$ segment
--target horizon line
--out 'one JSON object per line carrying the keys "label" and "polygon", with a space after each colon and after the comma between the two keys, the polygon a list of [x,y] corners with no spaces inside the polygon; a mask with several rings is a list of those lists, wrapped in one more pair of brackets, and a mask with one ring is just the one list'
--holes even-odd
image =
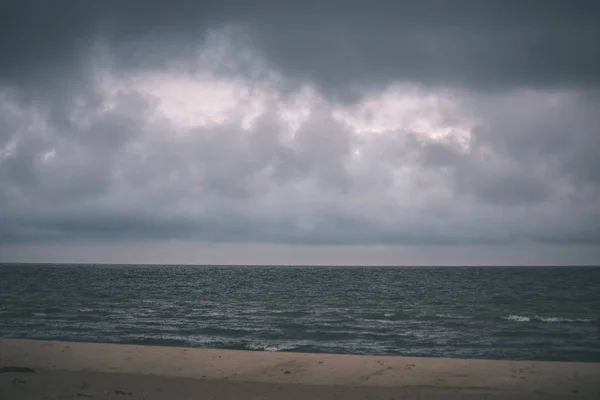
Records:
{"label": "horizon line", "polygon": [[45,265],[54,266],[62,265],[75,266],[79,265],[84,266],[94,266],[98,265],[111,266],[174,266],[197,267],[334,267],[342,267],[405,268],[426,267],[424,268],[446,267],[450,268],[455,267],[459,268],[464,267],[488,267],[492,268],[497,267],[515,267],[513,268],[526,267],[600,267],[600,264],[496,264],[380,264],[372,264],[368,265],[358,264],[262,264],[255,263],[243,264],[225,264],[211,263],[203,264],[181,263],[166,264],[164,263],[133,263],[129,262],[125,263],[103,262],[22,262],[0,261],[0,266],[13,265]]}

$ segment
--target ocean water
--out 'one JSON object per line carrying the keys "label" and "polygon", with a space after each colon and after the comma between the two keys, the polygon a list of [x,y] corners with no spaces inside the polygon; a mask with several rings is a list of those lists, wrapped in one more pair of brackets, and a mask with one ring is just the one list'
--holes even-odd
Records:
{"label": "ocean water", "polygon": [[6,265],[0,265],[0,336],[5,337],[115,343],[277,351],[531,360],[600,361],[600,268],[590,267],[397,267],[259,267],[72,265]]}

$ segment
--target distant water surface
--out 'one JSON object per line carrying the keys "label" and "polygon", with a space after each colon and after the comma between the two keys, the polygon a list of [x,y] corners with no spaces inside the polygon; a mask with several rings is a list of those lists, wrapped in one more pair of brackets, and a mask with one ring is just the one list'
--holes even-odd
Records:
{"label": "distant water surface", "polygon": [[72,265],[6,265],[0,265],[0,336],[5,337],[78,341],[279,351],[473,358],[582,361],[600,361],[600,268],[592,267],[397,267],[255,267]]}

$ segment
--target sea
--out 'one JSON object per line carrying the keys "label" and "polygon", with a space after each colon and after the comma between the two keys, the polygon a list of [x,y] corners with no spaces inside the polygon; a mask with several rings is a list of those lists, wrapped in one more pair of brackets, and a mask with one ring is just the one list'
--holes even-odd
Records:
{"label": "sea", "polygon": [[382,267],[99,265],[2,264],[0,268],[0,337],[266,351],[495,359],[600,362],[600,267]]}

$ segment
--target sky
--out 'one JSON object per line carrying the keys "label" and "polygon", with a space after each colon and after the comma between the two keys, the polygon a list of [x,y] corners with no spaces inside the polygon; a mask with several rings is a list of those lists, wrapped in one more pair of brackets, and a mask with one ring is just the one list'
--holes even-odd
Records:
{"label": "sky", "polygon": [[3,0],[0,17],[0,262],[153,263],[198,264],[490,265],[600,264],[600,32],[600,1],[493,1],[416,1],[154,0],[55,1]]}

